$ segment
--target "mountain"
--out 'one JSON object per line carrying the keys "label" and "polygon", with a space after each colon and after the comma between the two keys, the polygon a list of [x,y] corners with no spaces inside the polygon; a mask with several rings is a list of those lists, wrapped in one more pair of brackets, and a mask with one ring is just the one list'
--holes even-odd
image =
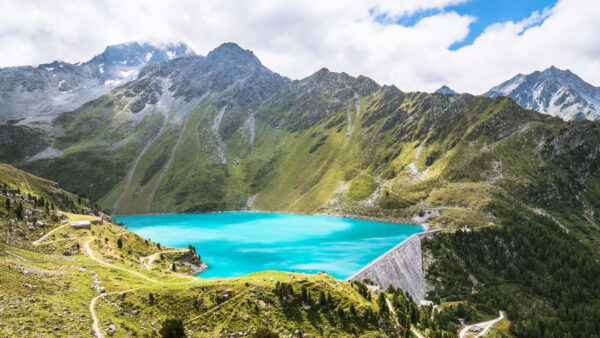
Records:
{"label": "mountain", "polygon": [[435,91],[435,93],[446,94],[459,94],[447,86],[445,85],[441,86],[439,89]]}
{"label": "mountain", "polygon": [[[484,312],[497,316],[497,309],[508,311],[515,336],[536,336],[536,330],[547,329],[546,336],[595,336],[600,330],[598,317],[600,270],[598,262],[600,235],[600,124],[593,121],[565,121],[521,107],[512,98],[404,92],[395,86],[381,85],[364,76],[355,77],[323,68],[303,79],[291,80],[266,68],[252,52],[227,42],[204,56],[177,58],[143,66],[136,78],[72,110],[59,113],[45,129],[8,122],[1,126],[0,159],[40,176],[57,181],[62,187],[95,200],[107,214],[132,214],[254,210],[333,214],[417,224],[444,230],[443,234],[423,243],[430,297],[440,303],[463,299]],[[577,324],[585,316],[588,327]],[[569,293],[561,292],[567,284]]]}
{"label": "mountain", "polygon": [[187,45],[182,43],[161,45],[134,42],[106,47],[105,51],[86,62],[73,64],[60,61],[40,65],[36,67],[28,66],[0,68],[0,121],[15,119],[19,124],[47,123],[61,112],[74,109],[89,101],[109,92],[116,87],[135,78],[140,70],[146,65],[171,59],[196,55]]}
{"label": "mountain", "polygon": [[553,66],[541,72],[537,71],[527,75],[519,74],[511,79],[491,89],[483,95],[487,97],[507,96],[513,98],[517,103],[526,108],[533,109],[542,113],[560,117],[566,120],[600,120],[600,87],[595,87],[587,83],[575,74],[568,70],[560,70]]}

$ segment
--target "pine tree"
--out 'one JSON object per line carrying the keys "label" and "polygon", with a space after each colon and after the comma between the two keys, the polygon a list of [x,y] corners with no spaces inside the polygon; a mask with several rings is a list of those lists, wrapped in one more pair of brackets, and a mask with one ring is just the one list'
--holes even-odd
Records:
{"label": "pine tree", "polygon": [[320,291],[319,298],[319,305],[322,306],[326,305],[327,302],[326,297],[324,291]]}
{"label": "pine tree", "polygon": [[383,317],[388,314],[389,310],[386,299],[386,296],[384,292],[381,292],[381,293],[379,296],[377,301],[379,313],[380,316]]}
{"label": "pine tree", "polygon": [[9,198],[6,198],[5,202],[5,206],[8,212],[9,211],[10,211],[11,206],[11,202]]}
{"label": "pine tree", "polygon": [[19,202],[19,203],[16,208],[15,212],[18,219],[21,220],[23,219],[23,207],[22,202]]}
{"label": "pine tree", "polygon": [[121,249],[122,249],[123,244],[121,238],[118,238],[117,243],[118,248]]}

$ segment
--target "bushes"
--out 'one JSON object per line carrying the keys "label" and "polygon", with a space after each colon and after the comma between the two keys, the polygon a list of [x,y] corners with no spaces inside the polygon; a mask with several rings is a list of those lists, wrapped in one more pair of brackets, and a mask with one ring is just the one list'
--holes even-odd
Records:
{"label": "bushes", "polygon": [[179,319],[171,318],[165,320],[159,332],[160,336],[164,338],[179,338],[186,337],[183,321]]}

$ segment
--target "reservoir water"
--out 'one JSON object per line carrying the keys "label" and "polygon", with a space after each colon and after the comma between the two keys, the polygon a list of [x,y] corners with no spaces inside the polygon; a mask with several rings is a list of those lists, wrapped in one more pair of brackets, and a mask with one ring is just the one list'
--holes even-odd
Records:
{"label": "reservoir water", "polygon": [[337,217],[245,212],[230,212],[207,214],[185,214],[126,216],[115,217],[115,219],[126,224],[127,229],[136,233],[145,238],[169,247],[184,248],[193,245],[203,260],[209,265],[209,269],[199,274],[200,277],[233,277],[264,270],[275,270],[314,273],[324,271],[337,278],[343,279],[413,234],[424,230],[417,226],[368,221]]}

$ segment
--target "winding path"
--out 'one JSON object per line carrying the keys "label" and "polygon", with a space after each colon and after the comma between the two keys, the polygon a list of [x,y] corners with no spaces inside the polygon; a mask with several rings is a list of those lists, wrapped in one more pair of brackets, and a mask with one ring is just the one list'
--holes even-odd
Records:
{"label": "winding path", "polygon": [[[150,270],[152,266],[153,261],[155,260],[158,255],[165,253],[170,253],[185,252],[189,249],[179,249],[177,250],[169,250],[155,253],[151,255],[145,257],[141,257],[140,259],[141,263],[145,266],[147,270]],[[145,261],[148,260],[147,262]]]}
{"label": "winding path", "polygon": [[55,232],[67,226],[67,224],[64,224],[52,230],[37,240],[33,242],[32,241],[32,245],[37,246],[44,244],[47,244],[52,242],[45,243],[42,243],[42,242],[45,238],[49,236]]}
{"label": "winding path", "polygon": [[98,299],[103,298],[108,295],[117,294],[122,294],[133,291],[138,289],[128,289],[130,290],[107,293],[102,294],[92,299],[91,303],[90,304],[90,308],[89,308],[93,322],[93,330],[96,336],[96,337],[100,338],[104,337],[100,330],[99,326],[99,322],[95,311],[95,303],[96,303]]}
{"label": "winding path", "polygon": [[27,259],[18,255],[7,250],[4,250],[5,252],[22,260],[26,262],[32,263],[33,261]]}
{"label": "winding path", "polygon": [[106,266],[124,271],[143,279],[152,283],[174,285],[189,284],[200,280],[196,277],[190,276],[178,276],[180,277],[191,278],[191,280],[187,282],[167,283],[153,279],[135,271],[131,270],[115,265],[106,262],[99,259],[95,257],[89,245],[93,241],[97,238],[92,238],[87,241],[84,245],[87,255],[95,261]]}
{"label": "winding path", "polygon": [[482,330],[482,331],[475,336],[478,337],[482,336],[490,329],[492,325],[501,320],[504,318],[504,314],[501,310],[500,313],[499,317],[493,320],[489,321],[472,324],[466,326],[460,331],[459,336],[460,338],[464,338],[469,331],[473,326],[477,326],[483,329]]}

